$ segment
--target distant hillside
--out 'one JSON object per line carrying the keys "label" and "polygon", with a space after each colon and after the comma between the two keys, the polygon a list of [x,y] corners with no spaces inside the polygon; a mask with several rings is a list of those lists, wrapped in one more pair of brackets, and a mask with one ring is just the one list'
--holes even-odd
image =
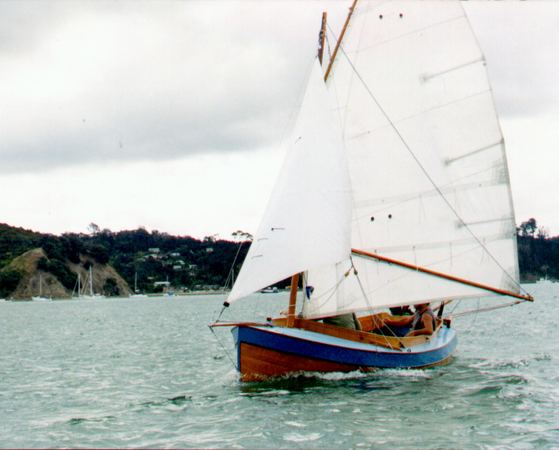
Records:
{"label": "distant hillside", "polygon": [[0,223],[0,269],[16,257],[31,249],[41,247],[41,242],[48,238],[49,235],[45,235],[21,228],[12,227],[6,224]]}
{"label": "distant hillside", "polygon": [[[232,240],[218,240],[212,237],[207,237],[201,240],[186,236],[176,236],[142,229],[114,232],[90,224],[90,234],[67,233],[60,236],[39,233],[5,224],[0,224],[0,298],[12,296],[20,298],[37,294],[40,275],[54,296],[69,296],[75,284],[78,272],[85,279],[89,265],[93,266],[95,291],[107,295],[127,295],[134,287],[136,279],[138,292],[150,293],[162,291],[167,283],[170,289],[215,289],[230,285],[231,277],[237,274],[249,248],[251,238],[249,234],[238,231],[232,234]],[[518,226],[518,241],[519,263],[522,281],[532,281],[546,277],[559,280],[559,236],[550,238],[543,227],[539,227],[534,218]],[[284,280],[277,287],[287,286],[288,282]]]}
{"label": "distant hillside", "polygon": [[[54,276],[67,292],[71,292],[76,280],[76,272],[81,272],[83,281],[89,263],[94,265],[94,278],[98,277],[96,292],[103,292],[107,295],[125,295],[134,287],[136,279],[138,292],[160,292],[168,281],[169,289],[198,289],[221,288],[227,284],[232,269],[237,273],[249,247],[249,235],[238,231],[233,236],[237,241],[219,240],[209,237],[200,240],[187,236],[173,236],[155,231],[149,232],[144,229],[116,232],[100,229],[94,224],[90,225],[91,234],[66,233],[60,236],[38,233],[0,223],[0,297],[13,296],[17,287],[17,296],[34,292],[36,276],[28,276],[28,271],[22,272],[20,265],[12,264],[13,260],[26,252],[41,248],[44,254],[37,263],[37,270]],[[112,270],[112,274],[99,275]],[[109,279],[116,280],[107,285]],[[45,280],[53,279],[45,275]],[[22,288],[27,282],[28,288]]]}
{"label": "distant hillside", "polygon": [[26,252],[12,260],[3,271],[16,271],[20,276],[18,283],[10,292],[6,292],[7,296],[16,299],[27,299],[33,296],[38,296],[41,290],[43,296],[50,297],[64,298],[69,296],[66,290],[55,275],[38,269],[39,261],[47,258],[45,253],[42,249],[38,248]]}
{"label": "distant hillside", "polygon": [[127,284],[113,268],[108,265],[98,264],[90,258],[81,256],[79,264],[68,261],[61,263],[56,260],[50,260],[42,248],[37,248],[28,251],[15,258],[6,266],[0,270],[0,274],[17,274],[17,280],[8,285],[0,285],[0,296],[16,299],[27,299],[40,294],[45,297],[60,298],[70,298],[73,293],[77,296],[77,279],[79,274],[82,280],[87,280],[90,266],[92,275],[92,287],[94,292],[106,295],[129,295],[131,291]]}

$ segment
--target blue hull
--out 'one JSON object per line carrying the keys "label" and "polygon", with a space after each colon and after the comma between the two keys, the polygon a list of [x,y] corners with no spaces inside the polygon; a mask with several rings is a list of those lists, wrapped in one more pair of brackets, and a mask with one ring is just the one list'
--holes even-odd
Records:
{"label": "blue hull", "polygon": [[[238,367],[242,375],[247,379],[258,378],[260,371],[263,376],[282,375],[306,369],[305,361],[309,361],[308,370],[329,371],[346,370],[368,370],[376,368],[420,368],[439,364],[449,359],[458,344],[455,329],[443,327],[426,343],[399,350],[394,350],[371,344],[351,341],[302,329],[277,327],[237,326],[233,330],[237,351]],[[261,353],[266,359],[263,370],[259,359]],[[277,375],[274,373],[273,364],[278,361]],[[290,358],[297,362],[290,367]]]}

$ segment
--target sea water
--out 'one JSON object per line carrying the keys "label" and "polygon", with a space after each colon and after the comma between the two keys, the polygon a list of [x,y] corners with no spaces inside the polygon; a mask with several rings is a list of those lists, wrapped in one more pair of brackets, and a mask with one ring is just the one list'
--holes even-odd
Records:
{"label": "sea water", "polygon": [[[0,302],[0,447],[76,447],[363,448],[458,448],[559,448],[559,334],[557,323],[559,300],[559,282],[524,286],[538,301],[489,313],[466,316],[455,321],[460,340],[454,361],[449,365],[426,370],[383,370],[370,374],[357,373],[299,377],[264,383],[240,383],[235,369],[231,333],[225,328],[212,333],[207,326],[220,310],[223,296],[198,296],[140,299],[102,299],[90,301]],[[255,319],[263,309],[265,317],[286,307],[287,294],[259,294],[232,306],[225,319]]]}

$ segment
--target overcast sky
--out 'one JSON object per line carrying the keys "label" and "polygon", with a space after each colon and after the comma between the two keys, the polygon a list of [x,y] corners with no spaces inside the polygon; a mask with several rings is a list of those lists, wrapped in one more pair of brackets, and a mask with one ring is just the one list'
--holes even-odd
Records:
{"label": "overcast sky", "polygon": [[[217,234],[226,239],[237,229],[254,232],[283,158],[281,142],[294,115],[314,56],[322,10],[328,10],[332,32],[337,34],[351,1],[63,1],[2,0],[0,8],[0,222],[44,232],[85,232],[90,221],[113,231],[143,227],[169,233],[201,237]],[[559,4],[551,1],[471,1],[464,4],[486,58],[507,147],[517,223],[534,217],[554,235],[558,235],[559,152],[554,148],[559,141]]]}

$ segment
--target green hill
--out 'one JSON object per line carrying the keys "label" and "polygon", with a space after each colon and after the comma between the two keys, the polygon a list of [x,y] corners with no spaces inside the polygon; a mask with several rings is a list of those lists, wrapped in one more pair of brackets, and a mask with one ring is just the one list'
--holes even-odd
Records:
{"label": "green hill", "polygon": [[[215,289],[224,287],[235,261],[234,272],[238,271],[250,244],[246,233],[236,232],[237,242],[208,237],[201,240],[186,236],[174,236],[156,231],[150,232],[142,229],[114,232],[106,229],[101,230],[92,223],[90,234],[67,233],[60,236],[38,233],[0,223],[0,297],[13,296],[13,292],[26,273],[11,264],[14,259],[26,252],[39,248],[44,251],[44,257],[36,263],[38,269],[51,274],[70,292],[76,280],[76,272],[91,263],[101,267],[112,267],[128,286],[133,287],[137,278],[138,291],[148,293],[161,291],[165,282],[169,282],[171,289]],[[110,286],[100,286],[106,295],[123,295],[126,290],[119,282]]]}
{"label": "green hill", "polygon": [[[232,234],[234,240],[218,240],[208,236],[201,240],[186,236],[175,236],[155,231],[149,232],[143,228],[116,232],[90,225],[91,234],[66,233],[60,236],[40,233],[0,223],[0,298],[27,295],[35,289],[37,271],[41,271],[52,286],[59,284],[67,295],[72,291],[78,271],[84,276],[89,265],[95,265],[95,271],[104,274],[97,276],[96,291],[109,295],[126,295],[134,285],[136,279],[138,292],[151,293],[161,291],[168,282],[170,289],[192,290],[205,289],[218,289],[230,284],[231,272],[237,274],[250,245],[250,235],[239,231]],[[517,235],[521,281],[534,281],[541,278],[559,279],[559,236],[549,238],[544,228],[539,227],[534,219],[529,219],[518,227]],[[43,255],[34,261],[35,270],[23,269],[17,263],[17,258],[25,253],[42,249]],[[285,281],[277,285],[283,287],[289,283]]]}

